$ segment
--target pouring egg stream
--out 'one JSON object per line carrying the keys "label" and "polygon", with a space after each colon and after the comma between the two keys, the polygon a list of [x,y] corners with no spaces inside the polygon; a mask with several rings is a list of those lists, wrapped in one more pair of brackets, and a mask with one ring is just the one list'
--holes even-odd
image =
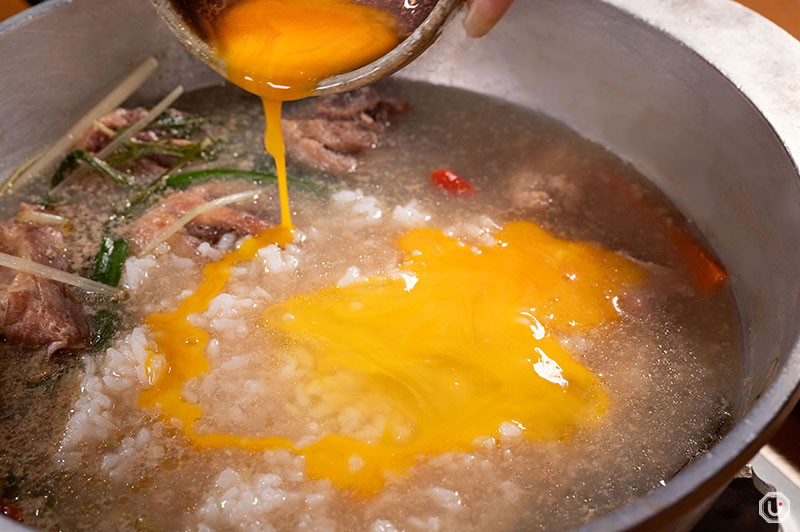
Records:
{"label": "pouring egg stream", "polygon": [[509,223],[495,234],[496,244],[473,248],[435,228],[415,228],[398,240],[400,277],[377,276],[345,287],[333,286],[276,303],[264,312],[262,323],[283,340],[288,350],[296,349],[312,355],[307,381],[296,384],[314,389],[326,412],[352,408],[364,419],[383,419],[386,427],[380,439],[364,440],[333,433],[303,447],[280,435],[261,437],[194,430],[204,411],[181,394],[185,383],[210,371],[205,354],[210,334],[188,322],[189,315],[206,311],[212,299],[222,292],[234,266],[255,257],[259,249],[271,244],[287,245],[292,237],[281,121],[281,102],[308,96],[321,79],[361,67],[397,46],[400,38],[389,14],[341,0],[244,0],[221,14],[213,24],[216,48],[226,61],[228,79],[263,98],[266,119],[265,148],[275,157],[280,193],[282,224],[243,242],[238,248],[204,267],[201,285],[172,312],[147,316],[156,344],[147,365],[151,386],[140,394],[139,407],[159,410],[164,422],[178,422],[185,437],[198,448],[239,448],[256,452],[271,449],[286,449],[304,457],[309,478],[328,479],[336,486],[366,497],[380,492],[388,478],[402,477],[420,458],[474,448],[475,440],[511,430],[530,440],[559,441],[602,418],[609,401],[598,378],[578,363],[558,341],[558,335],[581,333],[619,319],[615,297],[645,280],[645,272],[630,260],[596,245],[562,240],[527,221]]}
{"label": "pouring egg stream", "polygon": [[308,97],[322,79],[356,69],[384,55],[397,45],[400,39],[391,16],[378,10],[353,4],[345,0],[245,0],[222,13],[213,24],[216,46],[221,57],[225,59],[228,79],[248,91],[262,97],[266,119],[265,148],[275,159],[281,199],[282,226],[291,228],[285,165],[285,152],[281,124],[281,102]]}

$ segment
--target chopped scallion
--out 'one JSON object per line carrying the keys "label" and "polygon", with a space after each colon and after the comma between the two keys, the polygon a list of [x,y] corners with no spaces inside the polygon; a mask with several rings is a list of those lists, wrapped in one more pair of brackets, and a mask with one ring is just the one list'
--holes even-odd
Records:
{"label": "chopped scallion", "polygon": [[90,278],[95,281],[114,287],[118,285],[121,278],[123,266],[126,259],[129,245],[127,240],[123,238],[117,239],[113,239],[109,237],[104,237],[101,243],[100,249],[95,257],[94,270]]}
{"label": "chopped scallion", "polygon": [[128,186],[134,184],[131,176],[117,170],[106,162],[95,157],[85,150],[75,150],[68,155],[61,163],[50,181],[53,188],[58,185],[66,179],[67,175],[76,169],[81,160],[98,172],[109,177],[116,182]]}

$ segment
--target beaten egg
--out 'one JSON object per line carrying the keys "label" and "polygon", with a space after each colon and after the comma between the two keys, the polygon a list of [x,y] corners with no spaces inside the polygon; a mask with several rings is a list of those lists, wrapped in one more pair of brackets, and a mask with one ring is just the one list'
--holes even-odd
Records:
{"label": "beaten egg", "polygon": [[347,286],[335,286],[280,302],[265,311],[266,326],[285,335],[287,343],[301,346],[312,354],[313,367],[309,381],[298,385],[315,387],[328,409],[353,408],[364,418],[382,417],[387,427],[379,441],[363,441],[333,433],[303,448],[279,435],[256,439],[245,435],[200,433],[193,430],[203,411],[182,397],[182,386],[210,369],[204,354],[209,334],[189,323],[188,315],[204,311],[224,287],[234,264],[253,258],[258,249],[273,243],[288,244],[291,235],[283,226],[268,230],[204,269],[202,285],[172,313],[151,315],[146,319],[166,363],[166,371],[153,370],[154,386],[141,394],[140,407],[159,407],[165,419],[179,419],[184,434],[200,448],[237,447],[255,451],[283,448],[304,456],[309,477],[330,479],[335,486],[369,496],[381,490],[388,475],[405,472],[419,457],[469,449],[477,437],[495,434],[505,422],[514,424],[528,439],[558,440],[568,438],[575,429],[595,421],[605,412],[607,398],[598,379],[578,363],[558,341],[558,334],[585,331],[618,318],[615,297],[626,287],[642,282],[645,273],[632,261],[594,245],[557,239],[531,222],[513,222],[497,232],[495,246],[471,247],[435,229],[414,229],[399,240],[398,247],[405,255],[397,277],[376,277]]}

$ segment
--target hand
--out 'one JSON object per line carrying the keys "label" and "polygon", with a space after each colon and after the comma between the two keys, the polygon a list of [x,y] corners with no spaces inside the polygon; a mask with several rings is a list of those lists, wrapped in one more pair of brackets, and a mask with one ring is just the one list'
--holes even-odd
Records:
{"label": "hand", "polygon": [[513,0],[467,0],[468,9],[468,13],[464,21],[464,24],[467,34],[472,37],[482,37],[500,20],[512,4]]}

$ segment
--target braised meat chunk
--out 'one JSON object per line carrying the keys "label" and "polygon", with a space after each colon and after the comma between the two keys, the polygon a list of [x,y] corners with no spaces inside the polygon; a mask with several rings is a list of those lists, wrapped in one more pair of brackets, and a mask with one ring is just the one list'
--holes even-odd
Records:
{"label": "braised meat chunk", "polygon": [[320,97],[317,101],[317,115],[327,117],[331,119],[350,119],[358,117],[361,113],[370,111],[378,106],[381,100],[376,90],[370,87],[364,87],[356,90],[324,96]]}
{"label": "braised meat chunk", "polygon": [[[171,225],[194,208],[226,193],[224,184],[210,184],[195,187],[168,195],[162,202],[135,222],[130,230],[133,242],[141,249],[145,248],[150,242],[161,234]],[[239,235],[254,235],[274,225],[253,215],[233,208],[222,206],[199,215],[186,225],[184,237],[188,235],[192,239],[216,243],[225,233],[235,233]]]}
{"label": "braised meat chunk", "polygon": [[555,209],[568,212],[578,212],[585,200],[585,191],[578,186],[579,181],[586,172],[577,159],[564,149],[551,148],[526,161],[511,172],[508,188],[511,206],[519,211],[532,212]]}
{"label": "braised meat chunk", "polygon": [[357,169],[358,161],[355,156],[378,145],[382,134],[393,117],[403,114],[408,111],[408,103],[392,99],[382,99],[374,88],[366,87],[352,91],[318,98],[315,116],[295,118],[287,118],[282,121],[287,151],[292,158],[301,163],[326,172],[337,173],[353,172]]}
{"label": "braised meat chunk", "polygon": [[98,152],[104,148],[112,139],[110,134],[122,128],[127,127],[138,121],[147,114],[147,110],[142,107],[138,107],[133,109],[118,108],[98,119],[94,125],[86,131],[83,135],[76,143],[76,149],[82,149],[94,153]]}
{"label": "braised meat chunk", "polygon": [[[82,309],[74,297],[71,288],[59,282],[0,267],[0,332],[8,341],[21,346],[33,348],[45,347],[49,356],[60,350],[86,346],[89,338],[89,327]],[[70,261],[63,251],[63,234],[57,227],[28,221],[22,222],[13,219],[0,224],[0,251],[64,271],[69,271],[71,267]],[[22,204],[21,210],[41,210],[36,206]]]}
{"label": "braised meat chunk", "polygon": [[[92,153],[97,153],[111,142],[113,134],[136,123],[147,115],[148,111],[142,107],[137,107],[132,109],[118,108],[103,116],[79,138],[75,145],[75,149],[82,149]],[[187,114],[174,109],[169,109],[162,115],[162,119],[156,121],[133,136],[134,141],[145,142],[160,142],[166,140],[171,140],[175,141],[181,125],[192,119]]]}
{"label": "braised meat chunk", "polygon": [[[105,162],[139,180],[152,179],[162,174],[184,157],[191,159],[205,159],[213,152],[209,146],[200,146],[189,138],[203,119],[174,109],[168,109],[147,126],[129,139],[114,153],[105,157]],[[98,119],[76,142],[75,149],[97,154],[109,145],[114,137],[121,132],[147,116],[148,112],[145,108],[139,107],[131,109],[118,108]]]}

